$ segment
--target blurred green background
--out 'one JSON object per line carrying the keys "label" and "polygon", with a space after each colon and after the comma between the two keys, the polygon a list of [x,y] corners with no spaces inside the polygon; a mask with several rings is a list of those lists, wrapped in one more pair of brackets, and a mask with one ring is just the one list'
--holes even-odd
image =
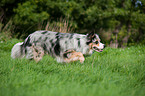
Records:
{"label": "blurred green background", "polygon": [[123,47],[130,46],[140,44],[145,44],[145,33],[144,35],[145,29],[145,0],[1,0],[0,3],[0,41],[2,42],[8,40],[6,39],[14,38],[23,39],[29,35],[31,33],[37,30],[45,30],[61,32],[78,33],[85,34],[89,32],[94,31],[98,34],[99,34],[102,40],[102,42],[109,46],[117,48],[120,47],[125,48]]}

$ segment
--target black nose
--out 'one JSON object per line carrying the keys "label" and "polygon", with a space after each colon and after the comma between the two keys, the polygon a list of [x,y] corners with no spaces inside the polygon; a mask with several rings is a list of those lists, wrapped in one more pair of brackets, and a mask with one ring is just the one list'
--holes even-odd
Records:
{"label": "black nose", "polygon": [[104,45],[104,49],[106,47],[105,43]]}

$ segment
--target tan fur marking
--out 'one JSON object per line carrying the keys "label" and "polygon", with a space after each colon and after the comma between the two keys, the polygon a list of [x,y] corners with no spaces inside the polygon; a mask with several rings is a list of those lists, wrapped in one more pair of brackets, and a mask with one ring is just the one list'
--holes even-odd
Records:
{"label": "tan fur marking", "polygon": [[99,46],[99,43],[96,45]]}
{"label": "tan fur marking", "polygon": [[33,59],[37,62],[39,62],[42,58],[44,55],[44,49],[43,51],[42,47],[38,46],[34,46],[34,43],[31,47],[33,51]]}
{"label": "tan fur marking", "polygon": [[71,53],[67,53],[71,55],[67,58],[64,58],[65,62],[69,63],[70,62],[78,61],[78,60],[82,63],[83,63],[85,59],[82,53],[81,52],[77,52],[73,50],[72,51]]}
{"label": "tan fur marking", "polygon": [[93,43],[90,43],[89,46],[90,46],[89,51],[92,50]]}
{"label": "tan fur marking", "polygon": [[99,42],[98,44],[91,43],[89,44],[90,48],[89,50],[92,50],[94,46],[99,46]]}

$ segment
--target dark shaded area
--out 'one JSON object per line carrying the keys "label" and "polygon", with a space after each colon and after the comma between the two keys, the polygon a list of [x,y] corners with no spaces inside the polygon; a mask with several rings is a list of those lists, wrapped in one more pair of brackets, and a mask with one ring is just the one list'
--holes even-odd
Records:
{"label": "dark shaded area", "polygon": [[[139,44],[145,44],[145,1],[143,0],[81,0],[45,0],[36,0],[38,1],[32,0],[1,0],[0,3],[0,32],[2,32],[6,33],[6,31],[10,32],[12,37],[22,38],[26,38],[29,34],[37,30],[46,30],[64,32],[81,33],[85,34],[91,32],[95,30],[95,33],[99,34],[101,39],[102,39],[102,42],[109,46],[114,47],[124,47]],[[41,33],[45,35],[46,31]],[[73,36],[73,33],[71,37],[70,35],[70,40]],[[11,26],[9,23],[11,20]],[[0,40],[2,40],[1,37]]]}

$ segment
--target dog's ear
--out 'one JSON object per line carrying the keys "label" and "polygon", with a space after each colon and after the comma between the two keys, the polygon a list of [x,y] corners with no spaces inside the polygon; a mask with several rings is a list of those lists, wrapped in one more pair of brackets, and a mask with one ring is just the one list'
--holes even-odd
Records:
{"label": "dog's ear", "polygon": [[88,40],[91,41],[92,41],[93,38],[94,40],[95,34],[94,30],[93,32],[88,33],[87,36]]}

